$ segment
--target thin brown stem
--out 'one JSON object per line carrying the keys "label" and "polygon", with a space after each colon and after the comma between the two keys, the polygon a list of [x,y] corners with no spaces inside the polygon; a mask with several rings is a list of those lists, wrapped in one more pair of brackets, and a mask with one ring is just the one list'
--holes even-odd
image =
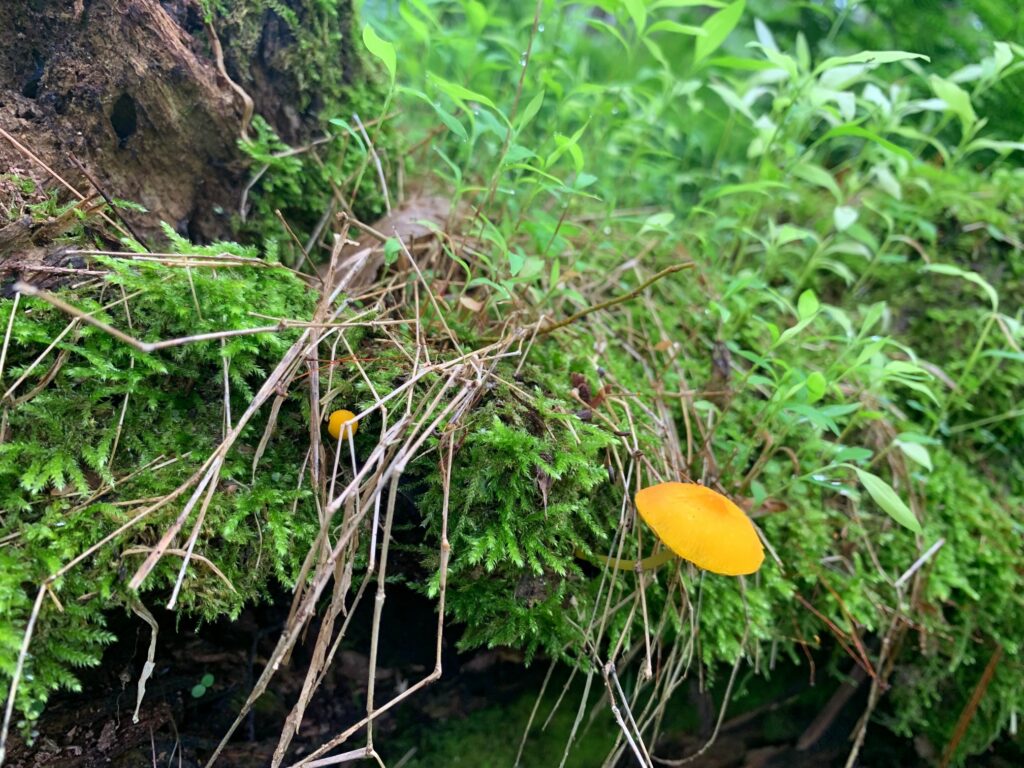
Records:
{"label": "thin brown stem", "polygon": [[563,320],[540,329],[537,335],[545,335],[569,325],[590,314],[626,302],[640,294],[654,283],[670,274],[696,267],[693,262],[671,265],[660,271],[634,289],[623,295],[604,301],[580,311]]}

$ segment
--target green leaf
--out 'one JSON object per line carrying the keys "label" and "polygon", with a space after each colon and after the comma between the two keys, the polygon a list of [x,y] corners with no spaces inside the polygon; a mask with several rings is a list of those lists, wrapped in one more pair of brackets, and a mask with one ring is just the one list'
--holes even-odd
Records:
{"label": "green leaf", "polygon": [[521,271],[526,262],[526,256],[517,250],[510,250],[508,253],[509,273],[514,277],[518,275]]}
{"label": "green leaf", "polygon": [[808,318],[800,321],[795,325],[785,330],[771,346],[773,349],[783,344],[803,331],[811,321],[814,318]]}
{"label": "green leaf", "polygon": [[972,141],[963,149],[963,156],[982,150],[990,150],[1002,154],[1006,154],[1013,151],[1020,151],[1024,152],[1024,142],[997,140],[985,138],[980,138]]}
{"label": "green leaf", "polygon": [[627,55],[631,55],[631,48],[622,35],[615,27],[600,19],[591,17],[586,19],[585,23],[595,29],[606,32],[616,39],[622,46]]}
{"label": "green leaf", "polygon": [[666,72],[671,72],[671,65],[658,43],[652,38],[645,35],[640,40],[650,53],[654,59],[660,63]]}
{"label": "green leaf", "polygon": [[401,248],[399,240],[393,237],[387,239],[384,244],[384,262],[385,266],[389,266],[397,261]]}
{"label": "green leaf", "polygon": [[705,36],[698,37],[696,41],[694,59],[695,64],[699,63],[719,48],[737,25],[745,8],[745,0],[736,0],[707,19],[702,26]]}
{"label": "green leaf", "polygon": [[877,65],[913,59],[922,59],[926,61],[930,61],[929,57],[921,54],[899,51],[865,51],[860,53],[847,56],[830,57],[817,66],[814,71],[815,76],[828,70],[853,64],[860,64]]}
{"label": "green leaf", "polygon": [[652,24],[647,29],[646,35],[661,31],[688,36],[695,36],[699,37],[707,34],[703,28],[684,24],[669,20],[662,20]]}
{"label": "green leaf", "polygon": [[436,113],[446,127],[464,141],[468,141],[469,136],[465,128],[456,117],[437,104],[432,104]]}
{"label": "green leaf", "polygon": [[913,461],[929,471],[933,471],[933,467],[929,452],[926,447],[918,443],[906,442],[897,439],[895,443],[904,454]]}
{"label": "green leaf", "polygon": [[844,446],[832,457],[832,461],[839,462],[866,461],[871,459],[874,454],[872,450],[858,446]]}
{"label": "green leaf", "polygon": [[873,132],[857,125],[841,125],[831,129],[823,135],[819,141],[822,142],[832,138],[841,137],[852,137],[861,138],[875,143],[892,153],[904,158],[909,162],[913,163],[916,159],[909,151]]}
{"label": "green leaf", "polygon": [[842,232],[848,229],[857,221],[858,213],[857,209],[849,206],[842,205],[835,208],[833,212],[833,219],[835,228],[837,232]]}
{"label": "green leaf", "polygon": [[950,264],[929,264],[925,266],[925,271],[946,275],[960,277],[982,288],[988,297],[992,307],[993,311],[997,311],[999,304],[999,297],[997,292],[993,286],[986,281],[976,272],[965,270]]}
{"label": "green leaf", "polygon": [[803,32],[798,32],[796,39],[796,58],[799,66],[804,72],[810,69],[811,57],[807,40]]}
{"label": "green leaf", "polygon": [[573,160],[576,172],[579,173],[582,169],[584,162],[582,151],[579,146],[580,139],[589,124],[589,121],[578,129],[571,137],[567,137],[559,133],[555,133],[553,138],[557,146],[549,155],[545,161],[545,167],[549,168],[566,152],[568,151]]}
{"label": "green leaf", "polygon": [[829,431],[836,435],[840,434],[840,429],[834,420],[824,409],[820,409],[804,404],[795,404],[786,406],[786,410],[797,414],[803,417],[809,422],[820,429]]}
{"label": "green leaf", "polygon": [[762,71],[772,69],[774,66],[771,62],[759,59],[746,58],[734,56],[723,56],[709,59],[705,61],[705,66],[712,67],[717,67],[747,71]]}
{"label": "green leaf", "polygon": [[808,397],[808,402],[813,403],[821,399],[824,395],[827,389],[827,381],[825,377],[822,373],[815,371],[808,376],[805,383]]}
{"label": "green leaf", "polygon": [[924,445],[941,445],[942,441],[936,438],[917,433],[909,432],[902,432],[895,437],[900,442]]}
{"label": "green leaf", "polygon": [[808,289],[802,292],[798,299],[798,315],[801,320],[806,320],[814,316],[819,310],[820,304],[813,290]]}
{"label": "green leaf", "polygon": [[837,201],[841,199],[842,195],[837,183],[832,175],[821,166],[805,162],[797,165],[791,171],[796,177],[815,185],[826,189],[835,197]]}
{"label": "green leaf", "polygon": [[1005,42],[996,41],[994,45],[993,63],[997,72],[1000,72],[1008,66],[1013,61],[1014,55],[1013,50],[1009,44]]}
{"label": "green leaf", "polygon": [[470,101],[479,103],[499,113],[493,101],[486,96],[456,83],[447,80],[432,72],[427,76],[436,86],[440,90],[451,98],[462,107],[465,107],[465,102]]}
{"label": "green leaf", "polygon": [[957,85],[936,75],[929,76],[929,82],[935,95],[944,101],[952,112],[960,119],[964,132],[968,133],[977,121],[977,116],[972,105],[969,93]]}
{"label": "green leaf", "polygon": [[532,121],[539,111],[543,103],[545,95],[545,91],[541,90],[531,100],[527,105],[519,114],[516,119],[516,130],[520,131],[528,124]]}
{"label": "green leaf", "polygon": [[667,231],[667,227],[675,218],[674,214],[666,211],[653,214],[646,219],[640,231],[640,234],[653,230]]}
{"label": "green leaf", "polygon": [[786,223],[779,227],[775,232],[774,241],[781,245],[788,243],[796,242],[808,239],[814,242],[818,241],[817,236],[809,230]]}
{"label": "green leaf", "polygon": [[479,34],[486,26],[489,20],[489,15],[486,6],[477,0],[470,0],[470,2],[465,3],[464,7],[467,20],[475,33]]}
{"label": "green leaf", "polygon": [[855,467],[851,467],[856,472],[861,483],[875,502],[881,508],[897,522],[915,533],[922,533],[921,524],[892,487],[878,476]]}
{"label": "green leaf", "polygon": [[646,26],[647,10],[645,0],[622,0],[622,3],[625,7],[635,26],[638,35],[642,34]]}
{"label": "green leaf", "polygon": [[783,190],[788,189],[787,185],[781,182],[767,180],[736,184],[728,184],[713,188],[702,197],[702,203],[706,204],[719,198],[740,194],[753,193],[769,196],[773,190]]}
{"label": "green leaf", "polygon": [[368,23],[363,29],[362,37],[364,45],[373,55],[381,61],[388,72],[392,87],[396,79],[397,61],[396,50],[394,45],[380,37]]}
{"label": "green leaf", "polygon": [[799,75],[799,70],[797,62],[793,57],[783,53],[776,48],[767,46],[760,42],[749,42],[748,47],[759,49],[770,64],[775,68],[780,69],[787,73],[790,79],[796,80]]}
{"label": "green leaf", "polygon": [[927,397],[938,406],[939,400],[929,387],[922,383],[914,380],[903,377],[892,377],[892,380]]}

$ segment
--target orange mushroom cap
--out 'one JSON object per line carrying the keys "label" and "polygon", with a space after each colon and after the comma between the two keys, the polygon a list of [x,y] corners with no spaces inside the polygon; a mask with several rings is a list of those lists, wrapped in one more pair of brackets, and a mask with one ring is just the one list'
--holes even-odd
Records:
{"label": "orange mushroom cap", "polygon": [[354,436],[358,429],[358,422],[355,420],[357,415],[348,410],[335,410],[330,415],[328,425],[328,430],[331,436],[336,440],[340,437],[343,426],[345,427],[346,437]]}
{"label": "orange mushroom cap", "polygon": [[764,560],[764,548],[752,523],[740,508],[725,496],[701,485],[675,482],[666,482],[642,489],[635,495],[635,503],[641,517],[654,531],[665,545],[679,556],[706,570],[723,575],[744,575],[756,572]]}

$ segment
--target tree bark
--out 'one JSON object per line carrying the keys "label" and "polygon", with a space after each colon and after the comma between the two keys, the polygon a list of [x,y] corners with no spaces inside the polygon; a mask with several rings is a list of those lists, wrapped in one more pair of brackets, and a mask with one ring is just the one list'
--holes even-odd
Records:
{"label": "tree bark", "polygon": [[[297,142],[312,135],[323,99],[313,87],[297,88],[303,74],[288,70],[288,61],[308,66],[301,56],[288,56],[297,45],[297,30],[312,12],[311,0],[292,0],[273,4],[289,18],[282,18],[262,0],[229,2],[235,20],[208,24],[197,0],[10,0],[0,4],[0,28],[7,30],[5,45],[0,53],[0,126],[66,181],[87,195],[98,193],[143,204],[148,214],[125,213],[132,229],[145,238],[158,233],[161,220],[196,241],[228,237],[250,172],[247,156],[238,148],[254,109],[288,142]],[[11,171],[52,188],[61,184],[0,133],[0,174]],[[329,63],[332,56],[350,83],[358,73],[351,49],[324,53]],[[333,24],[351,24],[351,0],[339,0]],[[225,37],[221,58],[215,25]],[[348,29],[332,39],[349,41]]]}

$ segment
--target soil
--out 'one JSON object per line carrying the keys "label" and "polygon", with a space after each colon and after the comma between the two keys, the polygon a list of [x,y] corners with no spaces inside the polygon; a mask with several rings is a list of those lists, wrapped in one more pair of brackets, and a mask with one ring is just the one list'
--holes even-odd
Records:
{"label": "soil", "polygon": [[[200,768],[230,725],[270,653],[287,616],[290,598],[281,592],[271,604],[249,608],[234,622],[226,621],[196,629],[183,620],[176,626],[173,614],[152,609],[161,624],[154,676],[148,685],[138,724],[132,722],[137,680],[149,641],[149,627],[126,615],[111,616],[112,628],[122,639],[107,651],[101,667],[83,672],[83,693],[54,696],[37,727],[32,747],[14,737],[8,765],[12,768],[132,768],[155,765]],[[808,685],[805,670],[782,675],[783,685],[761,693],[756,706],[746,697],[727,718],[714,745],[692,764],[697,768],[823,768],[845,765],[850,735],[863,709],[866,687],[862,685],[823,726],[814,745],[801,745],[836,688]],[[418,693],[376,722],[375,741],[380,746],[419,744],[419,734],[433,734],[488,708],[503,708],[536,696],[547,665],[539,662],[525,669],[518,654],[501,648],[462,654],[455,652],[457,627],[447,632],[442,681]],[[364,715],[368,660],[359,628],[368,626],[372,601],[364,601],[352,624],[352,634],[311,705],[288,756],[293,761],[317,747]],[[388,697],[425,675],[433,665],[434,604],[400,586],[389,587],[380,654],[378,692]],[[245,768],[269,765],[281,726],[300,690],[316,633],[311,630],[223,753],[218,765]],[[693,755],[707,741],[717,713],[713,704],[693,688],[679,703],[679,714],[698,725],[666,733],[656,746],[659,756]],[[858,765],[876,767],[930,765],[915,746],[873,725]],[[425,754],[421,746],[416,765],[492,765],[487,755],[463,755],[453,763],[449,754]],[[1010,744],[970,765],[1009,768],[1021,757]],[[206,690],[193,690],[207,675],[213,682]],[[521,734],[523,724],[509,720],[507,729]],[[356,736],[341,749],[356,749],[362,736]],[[630,757],[619,765],[634,765]]]}

